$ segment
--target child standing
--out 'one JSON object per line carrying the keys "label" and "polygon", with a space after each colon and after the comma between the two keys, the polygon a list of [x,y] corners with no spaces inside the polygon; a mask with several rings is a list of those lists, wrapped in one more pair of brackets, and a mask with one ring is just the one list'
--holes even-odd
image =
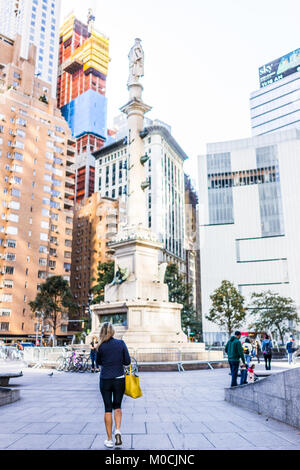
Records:
{"label": "child standing", "polygon": [[248,383],[247,380],[248,373],[247,366],[244,364],[242,364],[240,368],[241,374],[241,378],[240,385],[243,385]]}
{"label": "child standing", "polygon": [[254,368],[255,370],[255,364],[252,363],[248,369],[249,377],[249,383],[254,383],[255,379]]}

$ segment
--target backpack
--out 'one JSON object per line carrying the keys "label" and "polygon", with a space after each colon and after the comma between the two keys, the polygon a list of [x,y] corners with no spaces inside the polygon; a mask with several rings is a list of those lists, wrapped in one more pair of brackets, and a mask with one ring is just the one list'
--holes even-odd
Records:
{"label": "backpack", "polygon": [[270,355],[272,353],[271,342],[269,339],[267,343],[265,343],[265,349],[264,353],[268,355]]}
{"label": "backpack", "polygon": [[249,355],[250,353],[250,351],[247,345],[245,343],[243,346],[243,350],[244,354]]}

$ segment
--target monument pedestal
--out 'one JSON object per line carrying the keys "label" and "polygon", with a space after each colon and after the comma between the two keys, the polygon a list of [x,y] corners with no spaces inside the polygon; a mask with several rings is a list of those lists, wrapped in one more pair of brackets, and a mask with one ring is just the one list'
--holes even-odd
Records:
{"label": "monument pedestal", "polygon": [[115,251],[116,270],[121,269],[128,272],[128,278],[121,284],[105,286],[105,301],[101,304],[92,306],[92,332],[87,339],[88,343],[93,336],[99,336],[101,325],[105,320],[115,324],[116,339],[123,339],[133,355],[137,354],[140,360],[149,358],[149,354],[158,356],[162,350],[165,360],[174,360],[174,351],[179,350],[183,352],[192,351],[204,354],[205,348],[204,344],[196,343],[188,343],[187,337],[182,330],[181,323],[181,315],[182,305],[168,301],[168,287],[164,282],[166,263],[158,265],[158,254],[162,247],[150,230],[133,227],[124,230],[118,234],[115,242],[110,244]]}

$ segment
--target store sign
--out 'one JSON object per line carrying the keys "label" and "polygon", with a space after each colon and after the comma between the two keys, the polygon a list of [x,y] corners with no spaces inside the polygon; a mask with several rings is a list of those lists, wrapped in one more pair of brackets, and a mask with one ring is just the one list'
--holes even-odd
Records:
{"label": "store sign", "polygon": [[269,63],[259,68],[260,88],[264,87],[284,78],[285,77],[294,73],[300,71],[300,49],[296,49],[296,50]]}

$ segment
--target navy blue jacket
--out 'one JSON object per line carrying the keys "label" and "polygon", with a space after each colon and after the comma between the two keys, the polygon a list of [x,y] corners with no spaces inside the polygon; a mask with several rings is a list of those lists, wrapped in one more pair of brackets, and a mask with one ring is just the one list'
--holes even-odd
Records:
{"label": "navy blue jacket", "polygon": [[286,348],[288,352],[288,353],[292,353],[293,351],[294,345],[295,344],[291,341],[287,343]]}
{"label": "navy blue jacket", "polygon": [[114,338],[110,338],[107,342],[102,343],[102,345],[98,348],[97,357],[97,363],[102,366],[101,369],[100,379],[110,379],[118,377],[124,375],[124,365],[130,365],[131,361],[129,353],[126,345],[123,340],[118,340]]}

